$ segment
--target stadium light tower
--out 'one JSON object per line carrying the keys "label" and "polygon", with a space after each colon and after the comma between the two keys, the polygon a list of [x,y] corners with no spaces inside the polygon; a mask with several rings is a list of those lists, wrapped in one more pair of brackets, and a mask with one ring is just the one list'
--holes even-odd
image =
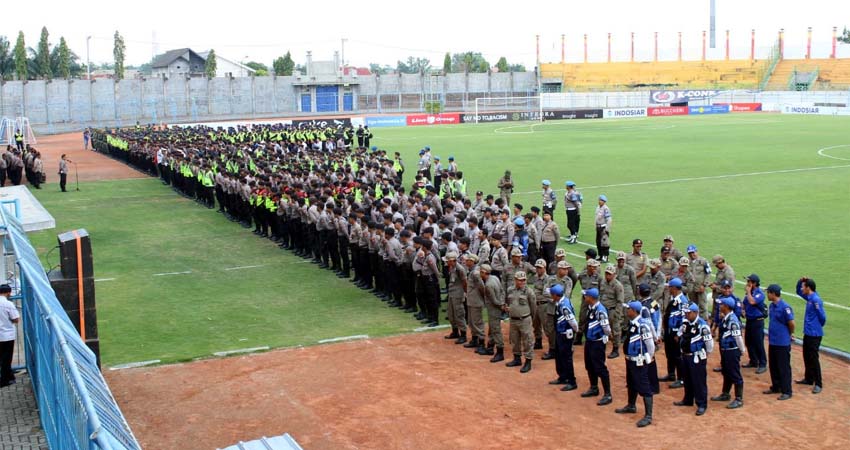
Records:
{"label": "stadium light tower", "polygon": [[710,48],[714,49],[716,46],[716,0],[710,0],[710,26],[709,30],[710,34]]}

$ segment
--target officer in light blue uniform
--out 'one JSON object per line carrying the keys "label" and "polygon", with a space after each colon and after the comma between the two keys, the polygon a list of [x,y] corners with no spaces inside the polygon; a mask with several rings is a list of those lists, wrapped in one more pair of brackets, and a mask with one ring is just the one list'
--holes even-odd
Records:
{"label": "officer in light blue uniform", "polygon": [[[650,326],[651,332],[653,336],[653,340],[656,344],[655,350],[658,351],[658,346],[662,341],[662,337],[660,334],[661,318],[660,305],[652,299],[652,290],[649,284],[643,283],[638,286],[639,299],[642,306],[640,313],[641,320]],[[649,381],[654,393],[659,395],[660,389],[656,359],[653,357],[647,368]]]}
{"label": "officer in light blue uniform", "polygon": [[735,303],[733,299],[725,298],[719,307],[722,318],[719,328],[719,342],[721,354],[721,363],[723,378],[722,394],[711,398],[712,401],[727,401],[731,400],[730,389],[734,385],[735,391],[735,399],[727,405],[727,409],[736,409],[743,406],[743,391],[744,381],[741,374],[741,367],[740,362],[741,356],[744,351],[744,341],[741,335],[741,323],[734,314]]}
{"label": "officer in light blue uniform", "polygon": [[643,306],[641,302],[633,301],[626,305],[629,322],[624,352],[626,361],[626,373],[628,393],[628,404],[614,411],[619,414],[637,413],[635,402],[639,393],[644,400],[645,410],[645,416],[637,423],[637,427],[645,427],[652,423],[653,391],[649,378],[648,366],[654,358],[655,346],[652,330],[652,325],[641,319],[641,313]]}
{"label": "officer in light blue uniform", "polygon": [[587,310],[586,331],[585,335],[587,342],[584,355],[585,366],[591,387],[580,395],[584,398],[599,396],[598,382],[601,378],[604,392],[603,397],[597,402],[597,406],[604,406],[612,403],[609,374],[606,364],[605,348],[611,334],[611,330],[607,310],[599,301],[599,291],[596,287],[582,291],[583,300],[588,306]]}
{"label": "officer in light blue uniform", "polygon": [[573,362],[573,339],[578,330],[578,324],[573,307],[568,296],[564,295],[564,285],[557,283],[549,288],[551,299],[556,305],[555,326],[556,330],[555,349],[556,370],[558,375],[557,379],[549,383],[555,385],[564,385],[561,391],[571,391],[577,389],[577,385]]}
{"label": "officer in light blue uniform", "polygon": [[[670,291],[671,299],[665,312],[665,321],[664,319],[666,333],[664,334],[665,352],[667,356],[667,376],[660,381],[674,381],[669,387],[674,389],[683,387],[683,366],[681,362],[680,344],[676,342],[676,337],[683,322],[688,306],[689,302],[686,295],[682,291],[683,282],[678,278],[674,278],[669,281],[668,286]],[[675,376],[678,370],[678,378]]]}
{"label": "officer in light blue uniform", "polygon": [[547,212],[554,217],[554,209],[557,203],[557,200],[555,192],[551,187],[551,181],[545,178],[542,182],[542,203],[544,215]]}
{"label": "officer in light blue uniform", "polygon": [[697,406],[696,416],[705,414],[707,406],[707,382],[706,363],[708,356],[713,350],[714,343],[709,325],[699,316],[699,306],[691,303],[688,308],[686,319],[679,329],[678,334],[678,340],[682,353],[682,362],[685,394],[683,400],[675,402],[674,406],[693,406],[695,402]]}

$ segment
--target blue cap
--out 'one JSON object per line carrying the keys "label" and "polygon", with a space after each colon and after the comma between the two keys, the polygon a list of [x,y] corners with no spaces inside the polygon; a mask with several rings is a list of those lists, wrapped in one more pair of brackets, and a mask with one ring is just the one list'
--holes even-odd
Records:
{"label": "blue cap", "polygon": [[550,186],[551,184],[550,180],[546,179],[545,179],[541,181],[544,186]]}
{"label": "blue cap", "polygon": [[722,303],[731,309],[735,309],[736,303],[734,299],[730,297],[727,297],[722,300]]}
{"label": "blue cap", "polygon": [[771,292],[777,295],[781,295],[781,286],[777,284],[772,284],[767,288],[767,292]]}
{"label": "blue cap", "polygon": [[550,294],[553,294],[558,296],[562,296],[564,292],[564,287],[560,284],[555,284],[549,289]]}
{"label": "blue cap", "polygon": [[[699,312],[699,306],[695,303],[690,303],[690,304],[688,307],[688,311],[693,312]],[[734,300],[733,301],[734,303]]]}
{"label": "blue cap", "polygon": [[377,146],[372,146],[371,149],[371,151],[373,151],[377,150]]}
{"label": "blue cap", "polygon": [[430,146],[426,146],[425,145],[424,150],[429,151],[431,150]]}
{"label": "blue cap", "polygon": [[422,148],[419,152],[420,155],[423,155],[425,152],[424,148],[423,150]]}
{"label": "blue cap", "polygon": [[592,288],[587,290],[583,290],[582,293],[584,296],[588,296],[593,298],[597,300],[599,296],[599,292],[597,288]]}
{"label": "blue cap", "polygon": [[668,286],[671,287],[681,288],[682,286],[682,280],[678,278],[674,278],[669,281]]}
{"label": "blue cap", "polygon": [[435,161],[436,160],[440,160],[440,157],[438,156],[434,156]]}
{"label": "blue cap", "polygon": [[452,161],[454,160],[454,156],[450,155],[448,158],[448,160]]}
{"label": "blue cap", "polygon": [[524,226],[525,224],[524,220],[522,217],[518,217],[514,219],[514,224],[518,226]]}
{"label": "blue cap", "polygon": [[566,181],[565,186],[568,187],[574,187],[575,185],[576,184],[572,181]]}
{"label": "blue cap", "polygon": [[695,245],[691,244],[687,246],[687,253],[692,253],[697,251],[697,247]]}
{"label": "blue cap", "polygon": [[629,308],[639,313],[640,312],[642,308],[642,304],[637,301],[633,301],[628,303],[628,308]]}
{"label": "blue cap", "polygon": [[607,196],[603,194],[599,196],[599,200],[606,202],[607,202]]}
{"label": "blue cap", "polygon": [[730,287],[732,286],[732,282],[729,280],[722,280],[720,284],[721,287]]}

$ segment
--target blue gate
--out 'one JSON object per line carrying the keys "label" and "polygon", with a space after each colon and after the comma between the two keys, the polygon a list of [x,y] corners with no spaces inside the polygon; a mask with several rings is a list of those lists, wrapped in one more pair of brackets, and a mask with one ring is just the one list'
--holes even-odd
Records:
{"label": "blue gate", "polygon": [[309,94],[302,94],[301,97],[301,112],[311,112],[311,95]]}
{"label": "blue gate", "polygon": [[349,92],[350,93],[344,93],[343,98],[343,107],[344,111],[353,111],[353,94]]}
{"label": "blue gate", "polygon": [[317,112],[335,112],[339,110],[338,104],[339,100],[339,86],[316,86],[316,98]]}

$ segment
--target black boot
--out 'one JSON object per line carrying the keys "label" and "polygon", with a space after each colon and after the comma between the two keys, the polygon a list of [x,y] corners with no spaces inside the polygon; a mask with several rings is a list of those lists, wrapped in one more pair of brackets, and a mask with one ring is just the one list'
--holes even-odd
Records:
{"label": "black boot", "polygon": [[514,359],[506,364],[507,367],[514,367],[521,366],[522,364],[522,360],[520,356],[518,355],[514,355]]}
{"label": "black boot", "polygon": [[483,342],[482,341],[482,346],[476,352],[480,355],[484,356],[485,355],[495,355],[494,348],[491,340],[487,345],[487,347],[483,346]]}
{"label": "black boot", "polygon": [[504,360],[504,348],[502,347],[498,347],[497,349],[496,347],[495,355],[490,360],[491,363],[496,363]]}
{"label": "black boot", "polygon": [[578,332],[574,340],[574,345],[579,346],[583,345],[582,344],[582,340],[583,334],[580,332]]}
{"label": "black boot", "polygon": [[735,409],[743,407],[743,384],[734,384],[735,394],[735,398],[732,402],[727,405],[727,409]]}
{"label": "black boot", "polygon": [[550,360],[555,358],[555,354],[554,349],[550,348],[542,357],[541,359],[544,360]]}
{"label": "black boot", "polygon": [[461,331],[459,334],[458,338],[456,339],[454,343],[457,345],[466,343],[467,342],[466,333],[465,331]]}
{"label": "black boot", "polygon": [[619,348],[617,344],[614,344],[613,347],[612,352],[606,357],[609,359],[614,359],[620,357],[618,349]]}
{"label": "black boot", "polygon": [[477,336],[473,336],[469,342],[463,345],[464,348],[477,348],[479,345],[479,339]]}
{"label": "black boot", "polygon": [[543,348],[542,343],[542,338],[537,338],[536,340],[535,338],[534,347],[532,347],[536,350],[541,349]]}
{"label": "black boot", "polygon": [[526,359],[524,364],[520,371],[522,373],[526,373],[530,371],[531,371],[532,366],[531,359]]}
{"label": "black boot", "polygon": [[645,412],[645,416],[641,420],[637,422],[637,427],[646,427],[652,423],[653,405],[653,396],[644,397]]}
{"label": "black boot", "polygon": [[597,406],[604,406],[612,403],[612,399],[610,387],[610,378],[602,378],[603,392],[603,397],[598,401]]}
{"label": "black boot", "polygon": [[452,330],[450,334],[445,336],[444,335],[444,339],[456,339],[459,337],[458,330],[456,327],[452,327]]}

